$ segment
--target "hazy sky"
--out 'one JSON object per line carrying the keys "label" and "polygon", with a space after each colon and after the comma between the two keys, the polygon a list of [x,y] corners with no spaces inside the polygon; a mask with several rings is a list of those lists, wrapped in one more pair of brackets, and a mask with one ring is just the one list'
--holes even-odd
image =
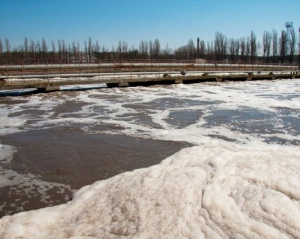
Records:
{"label": "hazy sky", "polygon": [[284,29],[285,21],[294,22],[294,26],[297,31],[300,26],[299,10],[300,6],[300,0],[0,0],[0,36],[3,41],[6,36],[13,47],[23,44],[24,37],[35,40],[41,40],[45,38],[48,44],[53,40],[64,39],[68,44],[75,40],[83,46],[84,39],[91,37],[93,41],[98,40],[101,46],[111,49],[112,45],[117,46],[119,41],[126,41],[131,49],[132,44],[137,49],[141,40],[152,40],[159,39],[162,47],[175,48],[186,44],[190,38],[196,43],[197,36],[202,40],[209,41],[213,40],[216,32],[221,32],[230,38],[248,37],[252,29],[260,41],[264,30],[271,31],[275,28],[278,32]]}

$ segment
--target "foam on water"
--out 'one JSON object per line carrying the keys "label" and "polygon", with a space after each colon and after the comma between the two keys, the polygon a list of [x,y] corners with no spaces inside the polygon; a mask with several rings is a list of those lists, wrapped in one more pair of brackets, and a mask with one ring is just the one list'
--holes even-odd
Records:
{"label": "foam on water", "polygon": [[[300,137],[299,107],[300,103],[300,80],[278,80],[272,81],[225,83],[214,83],[152,87],[119,88],[94,90],[69,94],[57,93],[27,97],[25,101],[18,104],[2,104],[0,109],[1,117],[0,133],[5,134],[22,130],[40,129],[60,125],[69,125],[79,127],[87,133],[122,134],[137,137],[188,142],[198,146],[183,150],[155,166],[121,174],[107,180],[97,182],[78,191],[71,202],[64,205],[4,217],[0,221],[0,238],[22,237],[27,238],[63,238],[78,237],[123,238],[297,238],[300,234],[300,192],[299,188],[300,178],[300,151],[299,147]],[[111,125],[119,127],[98,127]],[[10,176],[5,175],[3,182]],[[69,109],[70,105],[75,109]]]}
{"label": "foam on water", "polygon": [[[20,174],[12,170],[8,169],[8,167],[13,155],[17,150],[17,149],[11,146],[0,144],[0,190],[3,190],[5,188],[15,186],[14,190],[12,190],[10,194],[19,193],[19,198],[23,197],[23,201],[22,205],[18,208],[21,212],[24,204],[28,203],[28,201],[24,199],[24,195],[29,198],[31,197],[40,196],[40,202],[51,203],[48,197],[48,191],[55,188],[56,192],[59,194],[66,195],[66,190],[71,191],[69,186],[57,183],[51,183],[42,181],[38,177],[28,173],[26,174]],[[15,201],[7,201],[6,203],[0,206],[0,210],[5,207],[15,207]]]}
{"label": "foam on water", "polygon": [[[68,85],[60,86],[60,90],[79,90],[94,89],[101,88],[105,88],[108,86],[105,84],[88,84],[84,85]],[[96,81],[96,79],[98,78],[94,77]]]}
{"label": "foam on water", "polygon": [[185,149],[165,160],[161,164],[145,169],[137,170],[119,175],[107,180],[97,182],[78,191],[72,201],[64,205],[4,217],[0,221],[0,232],[1,238],[70,238],[85,237],[108,238],[254,238],[294,238],[299,237],[300,229],[300,188],[299,164],[300,148],[293,146],[267,146],[262,149],[249,146],[239,146],[229,143],[215,143],[215,144],[199,146]]}

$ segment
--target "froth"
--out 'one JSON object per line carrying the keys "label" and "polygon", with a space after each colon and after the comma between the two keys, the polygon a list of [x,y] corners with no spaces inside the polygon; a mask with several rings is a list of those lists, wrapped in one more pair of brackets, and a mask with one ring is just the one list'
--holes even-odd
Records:
{"label": "froth", "polygon": [[300,192],[299,188],[300,178],[299,174],[300,166],[299,160],[300,154],[300,149],[292,146],[278,146],[270,145],[260,149],[256,147],[240,146],[228,143],[216,143],[185,149],[168,158],[158,165],[121,174],[108,180],[97,182],[78,191],[73,200],[67,204],[58,206],[5,217],[0,220],[0,238],[7,238],[21,237],[26,238],[58,238],[81,237],[114,238],[284,238],[298,237],[300,232]]}
{"label": "froth", "polygon": [[9,163],[11,159],[14,152],[16,152],[16,149],[12,146],[0,144],[0,162],[1,164],[5,164]]}
{"label": "froth", "polygon": [[[37,177],[29,173],[24,174],[20,174],[14,171],[9,169],[9,164],[12,159],[14,153],[18,150],[14,147],[7,145],[0,144],[0,183],[1,197],[5,198],[4,194],[8,197],[7,201],[0,205],[0,210],[6,208],[8,214],[12,208],[16,211],[24,211],[24,205],[28,203],[31,197],[39,198],[40,202],[46,205],[54,205],[54,198],[49,196],[49,191],[54,190],[57,195],[62,195],[62,197],[68,197],[67,194],[70,190],[70,186],[57,183],[47,182],[41,180]],[[10,188],[8,193],[6,195],[5,190]],[[22,200],[22,203],[15,203],[20,200]]]}
{"label": "froth", "polygon": [[[124,134],[129,136],[167,140],[175,140],[184,141],[198,145],[214,138],[218,138],[249,144],[257,141],[287,143],[295,144],[300,141],[299,132],[298,117],[299,93],[297,89],[300,84],[299,79],[290,80],[226,83],[208,83],[187,85],[183,84],[168,86],[163,86],[124,88],[105,88],[81,92],[57,92],[37,95],[21,98],[24,102],[13,104],[2,104],[0,111],[0,134],[7,134],[22,130],[27,130],[47,128],[57,125],[76,125],[88,133]],[[112,130],[108,125],[119,125],[123,130]],[[97,131],[98,126],[105,130]]]}

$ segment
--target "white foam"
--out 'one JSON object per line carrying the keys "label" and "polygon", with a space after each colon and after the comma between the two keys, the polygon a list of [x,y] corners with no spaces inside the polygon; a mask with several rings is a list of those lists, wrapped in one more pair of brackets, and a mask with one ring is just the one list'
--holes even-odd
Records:
{"label": "white foam", "polygon": [[[123,88],[92,90],[69,95],[59,94],[32,96],[26,97],[28,102],[15,105],[0,105],[4,123],[0,128],[2,133],[13,132],[18,128],[26,130],[64,125],[78,125],[87,132],[98,133],[93,126],[102,125],[119,125],[117,132],[109,127],[99,133],[119,134],[146,138],[189,142],[200,146],[184,150],[164,161],[159,165],[119,175],[106,181],[101,181],[81,189],[75,196],[73,201],[65,205],[19,214],[0,220],[0,238],[22,237],[27,238],[61,238],[86,236],[105,238],[118,238],[122,236],[130,238],[290,238],[299,237],[300,232],[299,223],[300,194],[299,187],[300,152],[297,146],[269,145],[265,142],[265,137],[276,137],[290,142],[300,140],[297,125],[300,101],[299,93],[300,79],[290,80],[227,83],[211,83],[187,85],[181,84],[172,86]],[[222,120],[218,123],[209,125],[214,119],[215,113],[221,111],[246,113],[254,109],[266,117],[251,118],[251,114],[245,119]],[[201,112],[198,119],[182,127],[177,127],[169,122],[172,112]],[[56,114],[56,107],[69,101],[84,103],[79,111]],[[27,179],[19,176],[15,181],[5,181],[15,172],[8,172],[3,185],[16,185]],[[31,109],[42,111],[37,120],[22,112]],[[287,109],[292,120],[297,123],[285,122],[284,113],[280,113],[280,109]],[[265,133],[253,131],[246,127],[252,124],[260,126]],[[227,143],[220,139],[216,140],[211,135],[235,140],[236,144]],[[139,121],[141,116],[150,117],[151,124]],[[20,113],[22,116],[9,116],[10,113]],[[170,105],[166,103],[170,98],[174,100]],[[268,129],[268,124],[272,125],[275,130]]]}
{"label": "white foam", "polygon": [[[84,85],[68,85],[60,86],[60,90],[80,90],[84,89],[101,88],[105,88],[108,86],[105,84],[88,84]],[[97,79],[96,77],[95,79]]]}
{"label": "white foam", "polygon": [[[5,134],[25,130],[51,127],[56,124],[64,125],[77,123],[82,125],[82,129],[89,131],[94,127],[85,127],[101,124],[119,125],[126,130],[116,132],[109,128],[103,133],[123,133],[130,136],[156,139],[185,141],[195,144],[200,144],[211,139],[206,135],[220,135],[245,143],[255,141],[260,138],[260,133],[248,133],[231,130],[243,122],[237,121],[221,125],[207,126],[207,118],[220,110],[235,111],[243,112],[248,109],[255,109],[259,112],[271,115],[264,123],[261,119],[261,124],[265,124],[269,120],[279,132],[268,134],[272,136],[292,141],[300,140],[298,132],[291,133],[294,129],[287,131],[286,126],[281,118],[277,118],[278,108],[288,108],[290,116],[297,118],[300,98],[292,95],[299,95],[300,79],[292,80],[261,81],[229,83],[207,83],[186,85],[182,84],[165,87],[148,87],[122,88],[91,90],[70,95],[58,94],[37,95],[26,97],[28,102],[15,105],[1,105],[0,134]],[[171,112],[199,111],[203,113],[198,120],[180,129],[168,122]],[[84,104],[78,112],[70,112],[55,114],[58,106],[69,102],[80,102]],[[178,99],[178,104],[160,107],[157,101],[163,101],[169,98]],[[147,124],[137,121],[140,115],[146,115],[153,124]],[[26,114],[26,110],[40,110],[39,114],[33,116]],[[200,103],[181,103],[181,101],[194,101]],[[256,123],[255,119],[249,119],[249,123]],[[128,107],[128,105],[138,105],[141,107]],[[14,117],[9,114],[20,113]],[[97,108],[103,109],[99,114]],[[206,101],[211,104],[200,104]],[[94,131],[90,133],[98,133]]]}
{"label": "white foam", "polygon": [[[76,115],[81,114],[88,117],[88,122],[92,123],[91,119],[95,119],[94,124],[116,124],[126,129],[122,133],[136,137],[153,138],[158,139],[186,141],[195,144],[200,144],[205,142],[211,138],[206,135],[221,135],[244,143],[257,141],[260,136],[258,133],[244,134],[244,132],[232,131],[233,125],[226,124],[212,127],[207,127],[207,117],[220,110],[234,110],[243,112],[246,109],[255,109],[263,113],[272,114],[277,114],[279,108],[285,108],[297,110],[300,103],[300,99],[296,97],[289,99],[281,98],[298,94],[297,89],[298,80],[287,80],[279,81],[240,82],[227,84],[221,83],[196,84],[188,85],[180,84],[175,86],[163,87],[149,87],[121,88],[94,90],[77,95],[74,100],[87,103]],[[167,122],[171,112],[188,111],[200,111],[204,113],[195,123],[179,129],[175,127]],[[277,129],[281,129],[281,133],[273,134],[274,137],[280,137],[291,141],[300,139],[298,135],[289,135],[283,126],[281,119],[277,119],[273,116],[272,123]],[[158,127],[137,122],[134,116],[131,121],[121,115],[143,115],[147,115]],[[162,100],[166,98],[180,99],[178,106],[174,104],[170,107],[151,106],[155,101]],[[101,114],[95,114],[94,109],[97,107],[101,107],[106,111]],[[193,104],[185,104],[180,102],[186,100],[200,102]],[[134,105],[138,104],[142,107],[135,108],[127,107],[128,104]],[[204,101],[211,102],[211,104],[200,104]],[[255,123],[255,119],[250,119],[249,123]],[[297,118],[297,112],[290,112]],[[106,131],[104,132],[114,134],[114,131]],[[51,124],[47,119],[45,122]]]}
{"label": "white foam", "polygon": [[[41,120],[42,121],[49,118],[54,113],[53,109],[57,106],[66,102],[66,99],[60,98],[48,97],[44,95],[34,95],[26,97],[26,102],[22,102],[23,98],[19,97],[16,98],[12,97],[11,100],[16,101],[15,104],[1,104],[1,100],[0,103],[1,106],[0,111],[0,135],[15,133],[21,131],[28,130],[28,125],[30,129],[31,123],[34,128],[34,122]],[[42,112],[39,115],[35,114],[31,115],[26,112],[32,110],[38,111]],[[18,114],[14,117],[13,114]],[[17,102],[20,101],[20,103]]]}
{"label": "white foam", "polygon": [[19,106],[17,105],[12,105],[0,104],[1,105],[0,110],[0,135],[7,134],[19,131],[18,128],[19,127],[23,126],[26,122],[26,119],[23,119],[19,117],[10,117],[9,115],[12,113],[18,112],[19,110]]}
{"label": "white foam", "polygon": [[11,159],[14,152],[16,152],[16,149],[14,147],[7,145],[0,144],[0,153],[1,151],[0,158],[0,162],[3,163],[9,163]]}
{"label": "white foam", "polygon": [[26,238],[56,238],[85,237],[108,238],[178,238],[296,238],[300,232],[300,188],[299,164],[300,149],[296,147],[280,146],[267,146],[262,149],[245,146],[239,146],[227,143],[215,143],[215,144],[185,149],[165,160],[159,165],[122,174],[107,180],[97,182],[78,191],[73,200],[67,204],[58,206],[5,217],[0,220],[0,238],[7,238],[21,237]]}
{"label": "white foam", "polygon": [[[55,187],[57,193],[60,193],[64,195],[66,190],[70,192],[70,186],[57,183],[45,182],[41,180],[37,177],[31,174],[20,174],[10,169],[6,169],[9,165],[10,161],[12,160],[13,154],[17,152],[16,148],[12,146],[0,144],[0,190],[6,187],[17,186],[14,190],[15,193],[19,193],[19,195],[26,195],[30,198],[32,196],[39,196],[41,201],[45,203],[50,203],[48,191]],[[17,208],[14,201],[8,201],[1,205],[0,204],[0,208],[6,205],[12,205],[20,210],[24,210],[21,204]]]}
{"label": "white foam", "polygon": [[[26,122],[26,120],[23,120],[19,118],[10,119],[6,117],[0,117],[0,123],[1,127],[0,130],[0,134],[7,134],[19,131],[16,128],[21,126],[25,124]],[[15,129],[12,127],[16,127]]]}

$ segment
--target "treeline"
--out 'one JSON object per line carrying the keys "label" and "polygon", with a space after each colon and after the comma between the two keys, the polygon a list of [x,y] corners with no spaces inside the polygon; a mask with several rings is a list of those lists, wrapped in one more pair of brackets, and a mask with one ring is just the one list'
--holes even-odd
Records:
{"label": "treeline", "polygon": [[[244,62],[254,62],[258,61],[266,63],[287,63],[300,62],[300,40],[297,44],[297,37],[294,28],[291,28],[286,31],[281,31],[279,35],[275,29],[271,32],[265,30],[262,37],[262,41],[259,41],[253,31],[251,31],[250,36],[237,39],[232,38],[228,38],[223,34],[219,32],[216,33],[214,41],[206,42],[198,38],[196,48],[193,39],[189,40],[187,45],[181,47],[176,50],[176,55],[183,59],[190,57],[194,58],[199,57],[204,59],[217,61]],[[298,45],[298,51],[297,50],[297,45]]]}
{"label": "treeline", "polygon": [[84,41],[83,47],[78,41],[68,43],[60,39],[56,42],[52,41],[49,46],[45,39],[35,41],[26,37],[23,44],[17,47],[12,47],[8,38],[0,39],[0,62],[18,62],[22,61],[29,64],[32,61],[40,59],[52,63],[65,63],[96,62],[108,60],[130,60],[134,59],[147,60],[171,59],[180,60],[191,60],[199,58],[214,61],[245,62],[281,63],[289,63],[300,62],[300,40],[297,45],[297,37],[293,27],[290,27],[278,33],[275,29],[271,32],[265,31],[260,42],[253,31],[246,37],[242,37],[238,39],[230,38],[219,32],[215,33],[215,38],[212,42],[197,39],[195,44],[194,39],[190,39],[187,44],[176,49],[172,49],[167,46],[162,48],[159,39],[147,41],[141,40],[137,49],[133,46],[129,47],[128,43],[124,41],[119,41],[117,48],[113,46],[110,50],[104,46],[100,46],[98,40],[94,41],[90,38]]}

